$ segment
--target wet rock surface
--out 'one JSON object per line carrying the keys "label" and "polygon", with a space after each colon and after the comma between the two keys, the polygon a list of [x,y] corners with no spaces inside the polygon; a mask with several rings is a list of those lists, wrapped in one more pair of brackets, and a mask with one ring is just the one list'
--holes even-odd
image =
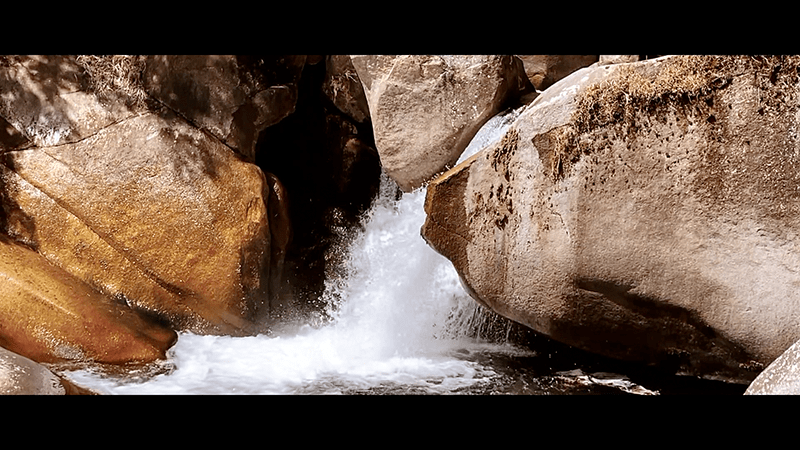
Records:
{"label": "wet rock surface", "polygon": [[761,372],[745,391],[745,395],[796,395],[800,394],[800,365],[798,365],[798,351],[800,347],[796,342]]}
{"label": "wet rock surface", "polygon": [[[58,287],[65,283],[77,293],[85,293],[98,308],[123,308],[130,317],[140,316],[143,333],[149,326],[168,330],[158,350],[145,356],[130,346],[129,362],[162,357],[175,339],[175,330],[239,335],[263,331],[263,314],[269,310],[270,284],[280,285],[280,268],[291,235],[280,181],[252,163],[258,131],[293,112],[293,101],[261,94],[294,87],[306,57],[292,58],[292,64],[249,57],[34,56],[4,56],[0,62],[0,126],[0,197],[2,201],[0,224],[12,253],[41,258],[24,273],[20,267],[7,267],[6,278],[18,280],[37,276],[44,262],[61,271],[48,292],[6,283],[15,293],[6,297],[2,341],[39,361],[66,360],[126,363],[124,352],[114,356],[87,348],[106,346],[115,339],[102,332],[87,336],[80,320],[92,321],[97,312],[63,292]],[[54,313],[67,308],[76,330],[69,330],[69,319],[33,309],[49,304],[59,304]],[[47,336],[77,351],[64,355],[45,342]]]}

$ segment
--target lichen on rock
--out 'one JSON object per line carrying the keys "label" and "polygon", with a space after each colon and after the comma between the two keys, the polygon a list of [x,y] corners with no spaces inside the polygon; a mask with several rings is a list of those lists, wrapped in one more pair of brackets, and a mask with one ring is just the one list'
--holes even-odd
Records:
{"label": "lichen on rock", "polygon": [[564,343],[609,356],[669,366],[696,375],[746,382],[798,338],[795,324],[800,312],[800,300],[790,286],[800,281],[800,256],[793,251],[800,224],[800,153],[796,150],[798,57],[705,56],[669,56],[633,63],[583,68],[554,84],[535,99],[510,127],[507,138],[519,142],[513,155],[501,141],[430,183],[425,207],[429,218],[421,232],[432,247],[450,259],[477,300],[495,311]]}

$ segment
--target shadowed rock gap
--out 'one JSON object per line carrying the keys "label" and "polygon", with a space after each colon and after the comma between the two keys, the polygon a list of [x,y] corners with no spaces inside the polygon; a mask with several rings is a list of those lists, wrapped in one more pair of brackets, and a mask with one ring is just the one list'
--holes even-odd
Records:
{"label": "shadowed rock gap", "polygon": [[334,274],[342,265],[341,243],[347,240],[360,225],[361,217],[369,208],[378,191],[380,179],[380,164],[374,145],[370,123],[359,124],[339,111],[323,93],[322,88],[325,77],[325,64],[305,65],[300,82],[295,112],[261,132],[256,149],[256,163],[264,171],[275,175],[286,187],[293,237],[286,253],[284,268],[284,296],[300,309],[323,307],[320,301],[326,276]]}

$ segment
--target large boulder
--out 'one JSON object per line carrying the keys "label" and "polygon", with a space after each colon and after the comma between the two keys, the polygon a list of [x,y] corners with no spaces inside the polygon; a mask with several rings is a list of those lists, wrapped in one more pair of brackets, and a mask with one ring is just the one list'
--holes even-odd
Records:
{"label": "large boulder", "polygon": [[800,153],[797,142],[797,108],[798,58],[674,56],[631,63],[584,68],[555,84],[529,105],[501,140],[433,181],[428,187],[426,206],[428,218],[421,232],[430,245],[451,260],[475,299],[500,314],[569,345],[613,357],[674,367],[679,372],[746,383],[800,338],[800,272]]}
{"label": "large boulder", "polygon": [[138,313],[123,303],[102,294],[26,247],[2,238],[0,242],[0,346],[34,361],[45,363],[55,363],[79,361],[114,364],[133,363],[146,363],[165,358],[167,349],[175,343],[177,336],[173,330]]}
{"label": "large boulder", "polygon": [[205,332],[233,333],[248,328],[263,301],[270,234],[265,200],[269,193],[264,174],[254,165],[238,160],[224,145],[174,116],[143,114],[124,120],[74,144],[8,152],[3,156],[2,173],[6,191],[7,232],[102,292],[120,297],[167,320],[177,328]]}
{"label": "large boulder", "polygon": [[[163,320],[176,329],[207,333],[241,334],[253,332],[269,295],[270,227],[279,233],[289,225],[270,223],[267,204],[272,194],[275,205],[285,201],[283,194],[276,196],[264,173],[256,165],[243,161],[220,137],[185,120],[191,109],[176,112],[160,103],[135,97],[144,89],[141,85],[126,91],[113,85],[105,90],[87,67],[96,67],[79,58],[63,57],[17,58],[0,64],[0,114],[7,123],[0,170],[3,232],[37,252],[98,291]],[[286,245],[286,239],[279,238],[276,245]]]}
{"label": "large boulder", "polygon": [[277,123],[294,111],[297,99],[299,79],[306,61],[306,55],[254,56],[232,55],[159,55],[146,57],[143,77],[144,88],[149,95],[173,109],[197,126],[207,131],[251,161],[255,161],[255,148],[259,133],[265,128]]}
{"label": "large boulder", "polygon": [[384,170],[405,191],[412,191],[438,173],[452,166],[483,124],[505,106],[509,100],[518,97],[532,88],[520,60],[512,56],[475,55],[471,56],[404,55],[352,55],[351,59],[366,95],[376,145]]}

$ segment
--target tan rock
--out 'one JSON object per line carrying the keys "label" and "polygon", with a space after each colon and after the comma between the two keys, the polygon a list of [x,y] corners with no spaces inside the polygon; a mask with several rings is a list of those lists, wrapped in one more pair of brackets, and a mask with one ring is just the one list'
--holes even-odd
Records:
{"label": "tan rock", "polygon": [[526,74],[529,79],[537,90],[543,91],[559,80],[582,67],[586,67],[594,63],[598,62],[598,55],[515,55],[523,62]]}
{"label": "tan rock", "polygon": [[600,55],[598,63],[601,65],[619,64],[626,63],[636,62],[640,59],[639,55]]}
{"label": "tan rock", "polygon": [[170,322],[175,328],[214,333],[240,333],[253,327],[251,321],[264,301],[269,262],[269,226],[265,201],[269,193],[264,174],[257,166],[239,160],[230,150],[215,139],[165,111],[161,114],[143,113],[103,129],[92,136],[72,144],[5,153],[3,165],[7,233],[103,293],[119,297]]}
{"label": "tan rock", "polygon": [[245,56],[223,55],[159,55],[147,57],[143,83],[147,93],[179,113],[197,126],[209,132],[253,162],[255,158],[255,145],[260,131],[278,122],[294,111],[297,95],[297,84],[306,60],[306,55],[288,55],[276,56],[272,59]]}
{"label": "tan rock", "polygon": [[[269,192],[263,173],[255,166],[241,161],[214,134],[232,146],[244,143],[233,130],[244,130],[252,141],[255,131],[289,110],[258,103],[274,86],[270,80],[292,80],[297,63],[260,79],[253,68],[264,62],[232,57],[204,58],[101,56],[13,56],[0,59],[0,123],[5,130],[0,136],[3,214],[0,220],[4,232],[100,291],[160,317],[177,328],[201,332],[238,333],[254,328],[251,320],[266,300],[269,268],[270,235],[265,203]],[[180,113],[206,127],[206,134],[156,103],[146,101],[145,85],[178,108]],[[169,65],[189,78],[166,72],[164,89],[154,89],[153,80]],[[208,96],[187,95],[198,89]]]}
{"label": "tan rock", "polygon": [[166,351],[178,339],[174,331],[144,318],[126,306],[99,293],[63,270],[54,266],[37,253],[3,238],[0,244],[0,331],[0,341],[4,348],[37,362],[54,363],[69,361],[87,361],[112,364],[149,362],[166,357]]}
{"label": "tan rock", "polygon": [[65,378],[61,377],[44,366],[30,359],[0,347],[0,395],[98,395],[96,392],[78,385]]}
{"label": "tan rock", "polygon": [[66,390],[56,375],[46,368],[36,362],[0,347],[0,395],[66,395]]}
{"label": "tan rock", "polygon": [[362,123],[369,119],[369,109],[365,93],[349,55],[327,55],[326,60],[326,77],[322,87],[323,91],[338,109],[357,122]]}
{"label": "tan rock", "polygon": [[12,139],[0,139],[0,149],[12,149],[54,145],[77,141],[91,135],[100,129],[135,113],[123,104],[129,97],[121,94],[122,102],[101,103],[102,97],[87,91],[90,78],[75,56],[52,56],[34,55],[13,57],[0,66],[0,117],[0,123],[5,124],[6,132]]}
{"label": "tan rock", "polygon": [[800,156],[796,148],[798,59],[782,58],[674,56],[627,64],[591,67],[580,70],[552,86],[523,112],[501,141],[430,183],[426,205],[428,219],[421,232],[430,245],[452,261],[476,299],[500,314],[567,344],[613,357],[675,366],[685,373],[742,382],[750,380],[799,338],[800,298],[795,287],[800,284],[800,189]]}
{"label": "tan rock", "polygon": [[376,55],[369,56],[354,55],[350,57],[366,93],[376,146],[384,169],[405,192],[417,188],[434,176],[454,164],[482,125],[501,109],[506,101],[522,94],[530,86],[520,60],[512,56],[473,55],[469,56],[405,55],[398,56]]}

